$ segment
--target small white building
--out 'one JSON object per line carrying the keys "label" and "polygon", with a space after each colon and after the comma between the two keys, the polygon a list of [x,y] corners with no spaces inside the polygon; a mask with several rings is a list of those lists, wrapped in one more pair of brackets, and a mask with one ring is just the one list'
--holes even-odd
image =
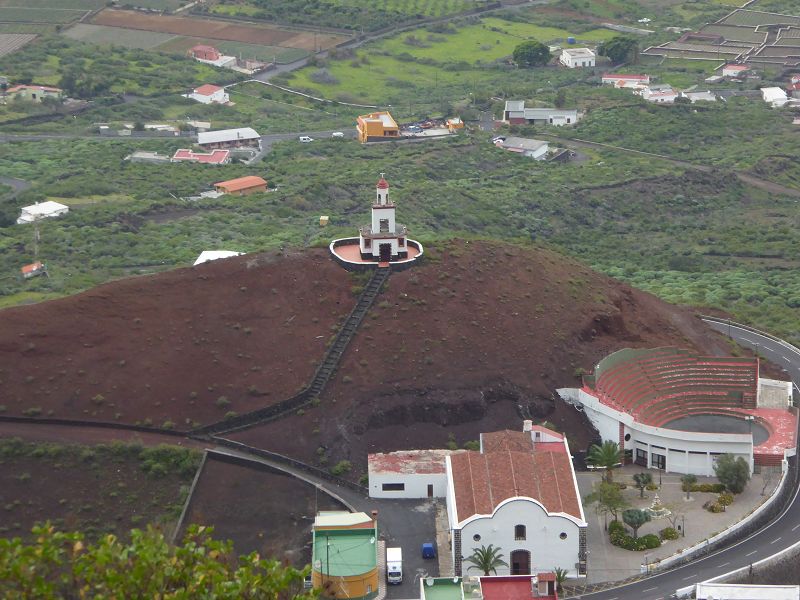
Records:
{"label": "small white building", "polygon": [[762,97],[764,101],[770,104],[774,107],[779,108],[785,106],[789,100],[786,91],[778,87],[767,87],[765,88],[761,88]]}
{"label": "small white building", "polygon": [[252,128],[248,127],[243,128],[198,132],[198,144],[208,149],[219,148],[246,147],[254,147],[261,148],[261,137],[259,133]]}
{"label": "small white building", "polygon": [[38,203],[28,206],[22,208],[20,216],[15,223],[19,224],[24,224],[29,223],[46,218],[58,217],[69,212],[69,206],[53,201],[45,201],[47,202]]}
{"label": "small white building", "polygon": [[525,101],[514,100],[510,100],[505,103],[503,114],[503,120],[511,124],[524,124],[547,125],[559,126],[576,124],[581,116],[576,109],[561,109],[549,107],[534,107],[536,108],[525,107]]}
{"label": "small white building", "polygon": [[548,141],[515,137],[501,137],[494,143],[497,147],[520,154],[523,156],[537,160],[544,160],[547,156],[549,146]]}
{"label": "small white building", "polygon": [[395,215],[396,205],[389,199],[389,185],[382,174],[376,186],[376,197],[372,205],[371,218],[371,223],[359,228],[359,245],[361,258],[365,260],[379,260],[383,262],[387,262],[408,257],[406,238],[408,232],[406,227],[396,222]]}
{"label": "small white building", "polygon": [[750,70],[750,66],[739,64],[725,64],[722,69],[722,73],[721,73],[723,77],[738,77],[742,76],[745,72]]}
{"label": "small white building", "polygon": [[623,74],[609,73],[603,75],[601,79],[602,84],[607,85],[612,85],[618,88],[627,88],[640,89],[649,85],[650,83],[650,79],[649,75],[643,74]]}
{"label": "small white building", "polygon": [[641,91],[642,97],[649,102],[658,103],[674,103],[675,99],[679,97],[679,92],[667,84],[650,85]]}
{"label": "small white building", "polygon": [[229,102],[229,96],[223,87],[210,84],[206,84],[194,89],[191,93],[183,95],[183,96],[204,104],[210,104],[214,103],[225,104]]}
{"label": "small white building", "polygon": [[596,56],[594,52],[588,48],[563,48],[559,59],[562,64],[568,68],[595,67]]}
{"label": "small white building", "polygon": [[445,498],[447,488],[447,480],[445,462],[447,456],[465,451],[461,450],[432,449],[434,450],[410,450],[387,453],[368,454],[369,496],[375,498]]}
{"label": "small white building", "polygon": [[497,575],[526,575],[559,567],[566,570],[571,577],[585,574],[587,527],[567,440],[560,434],[525,421],[522,432],[508,430],[480,435],[480,452],[470,451],[446,457],[448,484],[446,502],[451,533],[454,574],[460,576],[465,570],[463,560],[476,547],[492,544],[503,549],[509,566],[497,568]]}
{"label": "small white building", "polygon": [[696,600],[800,600],[800,586],[794,585],[762,585],[740,584],[710,583],[697,583],[696,588]]}
{"label": "small white building", "polygon": [[195,266],[203,263],[226,258],[242,255],[244,253],[238,252],[221,250],[223,251],[203,251],[198,257],[192,265]]}
{"label": "small white building", "polygon": [[680,96],[687,98],[691,103],[701,102],[705,101],[710,102],[716,102],[718,98],[715,94],[710,91],[700,91],[696,92],[681,92]]}

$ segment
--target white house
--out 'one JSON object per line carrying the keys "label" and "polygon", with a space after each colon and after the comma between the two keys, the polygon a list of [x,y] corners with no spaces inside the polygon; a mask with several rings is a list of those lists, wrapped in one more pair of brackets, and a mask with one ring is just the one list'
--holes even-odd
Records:
{"label": "white house", "polygon": [[193,264],[195,266],[207,262],[241,255],[241,252],[229,251],[207,251],[202,251]]}
{"label": "white house", "polygon": [[40,219],[49,218],[60,216],[69,212],[69,206],[53,201],[47,201],[28,206],[22,208],[20,216],[15,223],[20,224],[30,223]]}
{"label": "white house", "polygon": [[667,84],[650,85],[641,91],[642,97],[649,102],[658,103],[674,103],[675,99],[679,97],[679,92]]}
{"label": "white house", "polygon": [[378,498],[445,498],[447,482],[445,458],[451,454],[465,452],[461,450],[452,450],[434,449],[432,450],[411,450],[388,453],[376,453],[368,455],[369,497]]}
{"label": "white house", "polygon": [[217,103],[224,104],[229,102],[229,96],[223,87],[210,84],[205,84],[195,89],[190,93],[184,96],[201,103],[206,104]]}
{"label": "white house", "polygon": [[590,67],[594,67],[596,58],[595,53],[588,48],[563,48],[559,61],[565,66],[569,68]]}
{"label": "white house", "polygon": [[784,89],[777,87],[769,87],[765,88],[761,88],[762,98],[766,102],[777,108],[782,107],[788,102],[788,95]]}
{"label": "white house", "polygon": [[722,69],[722,73],[721,73],[723,77],[739,77],[747,71],[750,70],[750,66],[739,64],[725,64]]}
{"label": "white house", "polygon": [[[596,365],[592,374],[585,376],[583,388],[558,388],[558,396],[582,410],[603,439],[617,442],[635,464],[668,472],[713,476],[715,462],[721,454],[730,454],[744,458],[749,465],[783,466],[786,458],[795,454],[794,435],[797,418],[789,410],[791,403],[791,383],[759,378],[758,359],[733,357],[703,357],[683,349],[665,347],[650,349],[624,349],[608,355]],[[705,419],[692,418],[710,416],[727,419],[723,425],[709,425]],[[757,443],[755,435],[764,436]]]}
{"label": "white house", "polygon": [[699,91],[695,92],[681,92],[680,96],[687,98],[691,103],[695,103],[699,101],[703,101],[714,102],[718,100],[717,95],[709,91]]}
{"label": "white house", "polygon": [[497,575],[525,575],[558,567],[567,570],[571,576],[584,575],[586,565],[586,531],[587,527],[567,442],[562,435],[541,427],[534,427],[526,420],[522,432],[508,430],[481,435],[481,448],[479,452],[469,451],[446,457],[448,485],[446,501],[451,532],[454,574],[460,577],[464,573],[463,559],[472,553],[473,548],[491,544],[503,549],[509,566],[497,568]]}
{"label": "white house", "polygon": [[543,108],[525,108],[525,101],[506,101],[503,113],[503,120],[511,124],[531,124],[560,126],[565,125],[571,125],[577,123],[579,116],[577,109],[560,109],[547,107]]}
{"label": "white house", "polygon": [[545,160],[549,146],[547,141],[515,137],[506,137],[504,138],[497,138],[495,145],[503,149],[520,154],[526,157],[532,158],[536,160]]}
{"label": "white house", "polygon": [[250,127],[222,130],[198,132],[198,144],[207,149],[219,148],[246,147],[254,147],[261,148],[261,137],[259,133]]}
{"label": "white house", "polygon": [[628,88],[639,89],[648,86],[650,83],[650,79],[649,75],[631,74],[623,74],[609,73],[603,75],[601,79],[602,84],[607,85],[612,85],[618,88]]}

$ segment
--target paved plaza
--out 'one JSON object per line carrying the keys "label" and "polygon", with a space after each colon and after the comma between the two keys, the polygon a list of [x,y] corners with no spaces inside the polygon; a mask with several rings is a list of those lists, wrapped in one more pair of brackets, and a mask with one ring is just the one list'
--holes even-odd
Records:
{"label": "paved plaza", "polygon": [[[630,551],[611,545],[604,527],[604,517],[596,513],[593,506],[584,505],[585,516],[589,525],[587,534],[589,551],[587,583],[595,583],[623,579],[640,573],[642,564],[647,561],[651,564],[710,537],[740,520],[768,498],[780,480],[780,473],[776,472],[771,477],[763,497],[761,493],[764,483],[764,475],[755,473],[742,494],[736,496],[733,504],[724,512],[715,514],[703,509],[703,503],[714,498],[719,494],[692,492],[690,501],[685,500],[686,493],[681,490],[680,474],[661,474],[657,471],[633,465],[629,465],[614,471],[614,480],[629,485],[622,493],[634,508],[646,508],[652,505],[655,493],[659,495],[660,502],[681,515],[675,524],[685,535],[674,541],[667,541],[658,549],[638,552]],[[632,475],[641,472],[651,473],[655,484],[662,483],[658,491],[645,491],[643,500],[639,498],[640,491],[633,487]],[[593,485],[601,480],[601,473],[577,472],[577,479],[582,498],[590,493]],[[663,518],[645,524],[639,531],[639,536],[651,533],[658,534],[659,530],[670,526],[669,519]],[[714,477],[698,477],[698,483],[719,483]]]}

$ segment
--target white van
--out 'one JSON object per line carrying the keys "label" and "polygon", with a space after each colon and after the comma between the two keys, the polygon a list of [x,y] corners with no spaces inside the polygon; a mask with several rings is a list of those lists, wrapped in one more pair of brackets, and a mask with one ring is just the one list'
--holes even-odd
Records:
{"label": "white van", "polygon": [[313,142],[313,138],[312,138],[308,136],[300,136],[299,139],[300,142],[304,143],[308,143]]}

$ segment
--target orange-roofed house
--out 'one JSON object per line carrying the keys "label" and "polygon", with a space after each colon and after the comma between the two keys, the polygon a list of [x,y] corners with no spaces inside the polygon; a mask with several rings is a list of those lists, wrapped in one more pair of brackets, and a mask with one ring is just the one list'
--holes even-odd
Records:
{"label": "orange-roofed house", "polygon": [[29,279],[45,273],[45,267],[43,263],[39,261],[34,262],[34,263],[26,265],[21,268],[21,274],[24,279]]}
{"label": "orange-roofed house", "polygon": [[254,193],[265,192],[267,187],[267,181],[260,177],[256,176],[246,176],[227,181],[215,183],[214,187],[216,191],[222,194],[239,195],[246,195]]}
{"label": "orange-roofed house", "polygon": [[389,112],[381,111],[357,117],[357,129],[359,141],[362,143],[373,141],[383,141],[400,138],[400,130],[398,125]]}
{"label": "orange-roofed house", "polygon": [[480,434],[480,451],[469,451],[445,457],[448,486],[446,501],[451,532],[454,573],[460,575],[467,570],[462,564],[462,556],[470,556],[473,547],[492,544],[502,549],[509,566],[496,569],[498,575],[526,575],[558,567],[566,570],[570,576],[584,575],[586,566],[586,522],[568,445],[563,435],[525,421],[522,431],[504,431]]}
{"label": "orange-roofed house", "polygon": [[37,85],[16,85],[6,90],[6,95],[11,98],[39,103],[48,98],[60,99],[64,91],[60,88]]}
{"label": "orange-roofed house", "polygon": [[214,61],[219,60],[222,54],[215,47],[207,45],[196,45],[189,50],[188,54],[192,57],[199,60]]}
{"label": "orange-roofed house", "polygon": [[229,102],[229,96],[223,87],[210,84],[205,84],[195,89],[190,93],[184,96],[201,103],[206,104],[216,103],[221,104],[225,104]]}

